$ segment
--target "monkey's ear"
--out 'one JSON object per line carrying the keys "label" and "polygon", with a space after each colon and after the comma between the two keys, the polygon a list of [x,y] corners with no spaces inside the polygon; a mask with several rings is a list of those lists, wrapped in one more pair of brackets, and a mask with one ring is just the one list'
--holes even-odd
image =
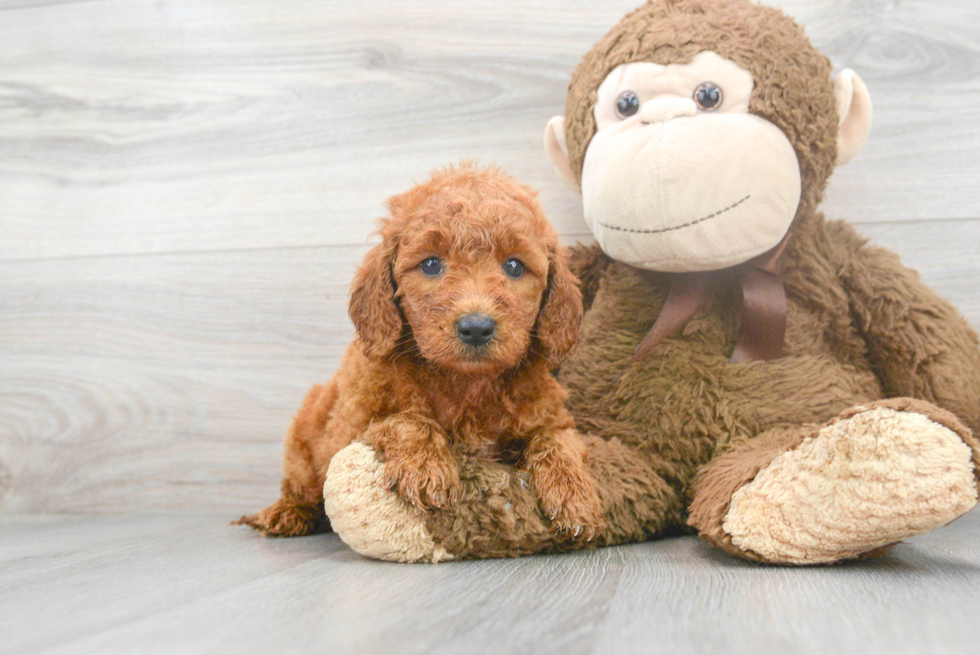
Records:
{"label": "monkey's ear", "polygon": [[870,132],[872,120],[872,108],[870,96],[864,83],[854,71],[847,68],[838,74],[833,82],[839,123],[837,141],[837,156],[836,165],[847,163],[864,145]]}
{"label": "monkey's ear", "polygon": [[544,134],[544,146],[559,177],[572,187],[578,189],[579,184],[573,171],[568,155],[565,134],[565,121],[563,116],[555,116],[548,122]]}
{"label": "monkey's ear", "polygon": [[348,310],[360,343],[366,355],[379,358],[389,355],[394,349],[401,334],[402,322],[400,310],[396,304],[392,268],[394,262],[396,247],[392,238],[387,239],[369,251],[357,272],[351,287]]}

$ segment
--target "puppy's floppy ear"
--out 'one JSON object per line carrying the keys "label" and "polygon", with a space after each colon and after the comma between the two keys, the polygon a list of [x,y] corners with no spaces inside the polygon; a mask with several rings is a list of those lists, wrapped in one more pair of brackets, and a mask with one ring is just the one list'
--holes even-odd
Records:
{"label": "puppy's floppy ear", "polygon": [[351,287],[348,310],[362,348],[369,357],[383,358],[393,351],[402,331],[402,317],[395,300],[395,288],[392,269],[397,248],[395,238],[386,234],[383,242],[368,252],[356,274]]}
{"label": "puppy's floppy ear", "polygon": [[548,286],[544,293],[536,328],[536,338],[542,348],[542,354],[546,357],[553,368],[559,367],[571,353],[578,343],[583,312],[582,296],[578,286],[578,281],[568,266],[566,256],[561,246],[556,245],[549,255],[549,265]]}

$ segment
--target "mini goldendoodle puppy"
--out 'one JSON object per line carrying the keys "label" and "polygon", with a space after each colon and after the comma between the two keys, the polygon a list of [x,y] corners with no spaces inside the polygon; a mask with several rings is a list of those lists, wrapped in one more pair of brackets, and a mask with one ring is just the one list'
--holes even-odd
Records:
{"label": "mini goldendoodle puppy", "polygon": [[391,217],[382,222],[382,242],[368,253],[352,284],[349,312],[357,333],[331,382],[311,388],[286,437],[281,499],[266,509],[238,521],[271,536],[299,536],[329,528],[323,509],[323,483],[332,457],[356,438],[384,454],[387,479],[402,497],[423,509],[451,504],[460,481],[455,453],[471,453],[522,467],[556,529],[588,537],[602,521],[600,501],[586,464],[586,451],[563,404],[567,394],[551,374],[576,345],[582,313],[581,296],[556,235],[537,202],[535,192],[496,170],[464,165],[436,171],[428,181],[388,201]]}

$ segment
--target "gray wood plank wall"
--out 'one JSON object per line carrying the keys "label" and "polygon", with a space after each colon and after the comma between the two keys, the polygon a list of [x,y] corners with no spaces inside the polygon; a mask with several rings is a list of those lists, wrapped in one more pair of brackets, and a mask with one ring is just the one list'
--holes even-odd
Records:
{"label": "gray wood plank wall", "polygon": [[[587,48],[639,0],[418,0],[263,0],[112,1],[0,0],[0,512],[240,512],[264,505],[277,494],[282,433],[308,384],[328,378],[352,332],[345,310],[347,284],[387,196],[402,190],[437,166],[466,156],[498,164],[541,191],[544,205],[566,240],[588,239],[578,200],[554,175],[540,145],[546,119],[562,111],[567,76]],[[856,68],[871,90],[877,114],[871,140],[855,161],[836,172],[823,207],[829,216],[847,218],[880,243],[893,248],[980,327],[980,38],[980,4],[973,0],[778,0],[840,68]]]}

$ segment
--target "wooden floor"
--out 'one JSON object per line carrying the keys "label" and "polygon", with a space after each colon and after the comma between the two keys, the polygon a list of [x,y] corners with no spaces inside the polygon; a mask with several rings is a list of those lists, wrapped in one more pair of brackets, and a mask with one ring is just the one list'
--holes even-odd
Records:
{"label": "wooden floor", "polygon": [[[332,537],[269,542],[225,523],[276,498],[282,436],[308,385],[328,379],[353,333],[345,311],[347,287],[385,200],[434,168],[464,157],[497,163],[540,191],[544,207],[566,241],[589,240],[577,195],[558,180],[544,154],[540,136],[549,117],[562,112],[568,76],[586,49],[639,0],[0,0],[0,653],[64,652],[585,653],[978,653],[980,645],[980,513],[898,548],[885,560],[826,569],[766,569],[734,562],[688,539],[547,558],[411,567],[363,561]],[[837,68],[854,67],[869,86],[876,112],[870,141],[857,158],[834,174],[822,209],[891,248],[980,328],[980,1],[965,0],[769,0],[796,17]]]}
{"label": "wooden floor", "polygon": [[547,655],[611,654],[842,655],[975,655],[980,638],[980,510],[946,527],[896,547],[888,557],[827,568],[800,569],[765,567],[734,560],[690,537],[572,554],[511,560],[414,565],[391,564],[362,559],[332,535],[273,541],[225,524],[221,517],[104,516],[71,518],[46,516],[0,518],[0,654],[85,653],[313,653],[365,655],[493,653]]}

